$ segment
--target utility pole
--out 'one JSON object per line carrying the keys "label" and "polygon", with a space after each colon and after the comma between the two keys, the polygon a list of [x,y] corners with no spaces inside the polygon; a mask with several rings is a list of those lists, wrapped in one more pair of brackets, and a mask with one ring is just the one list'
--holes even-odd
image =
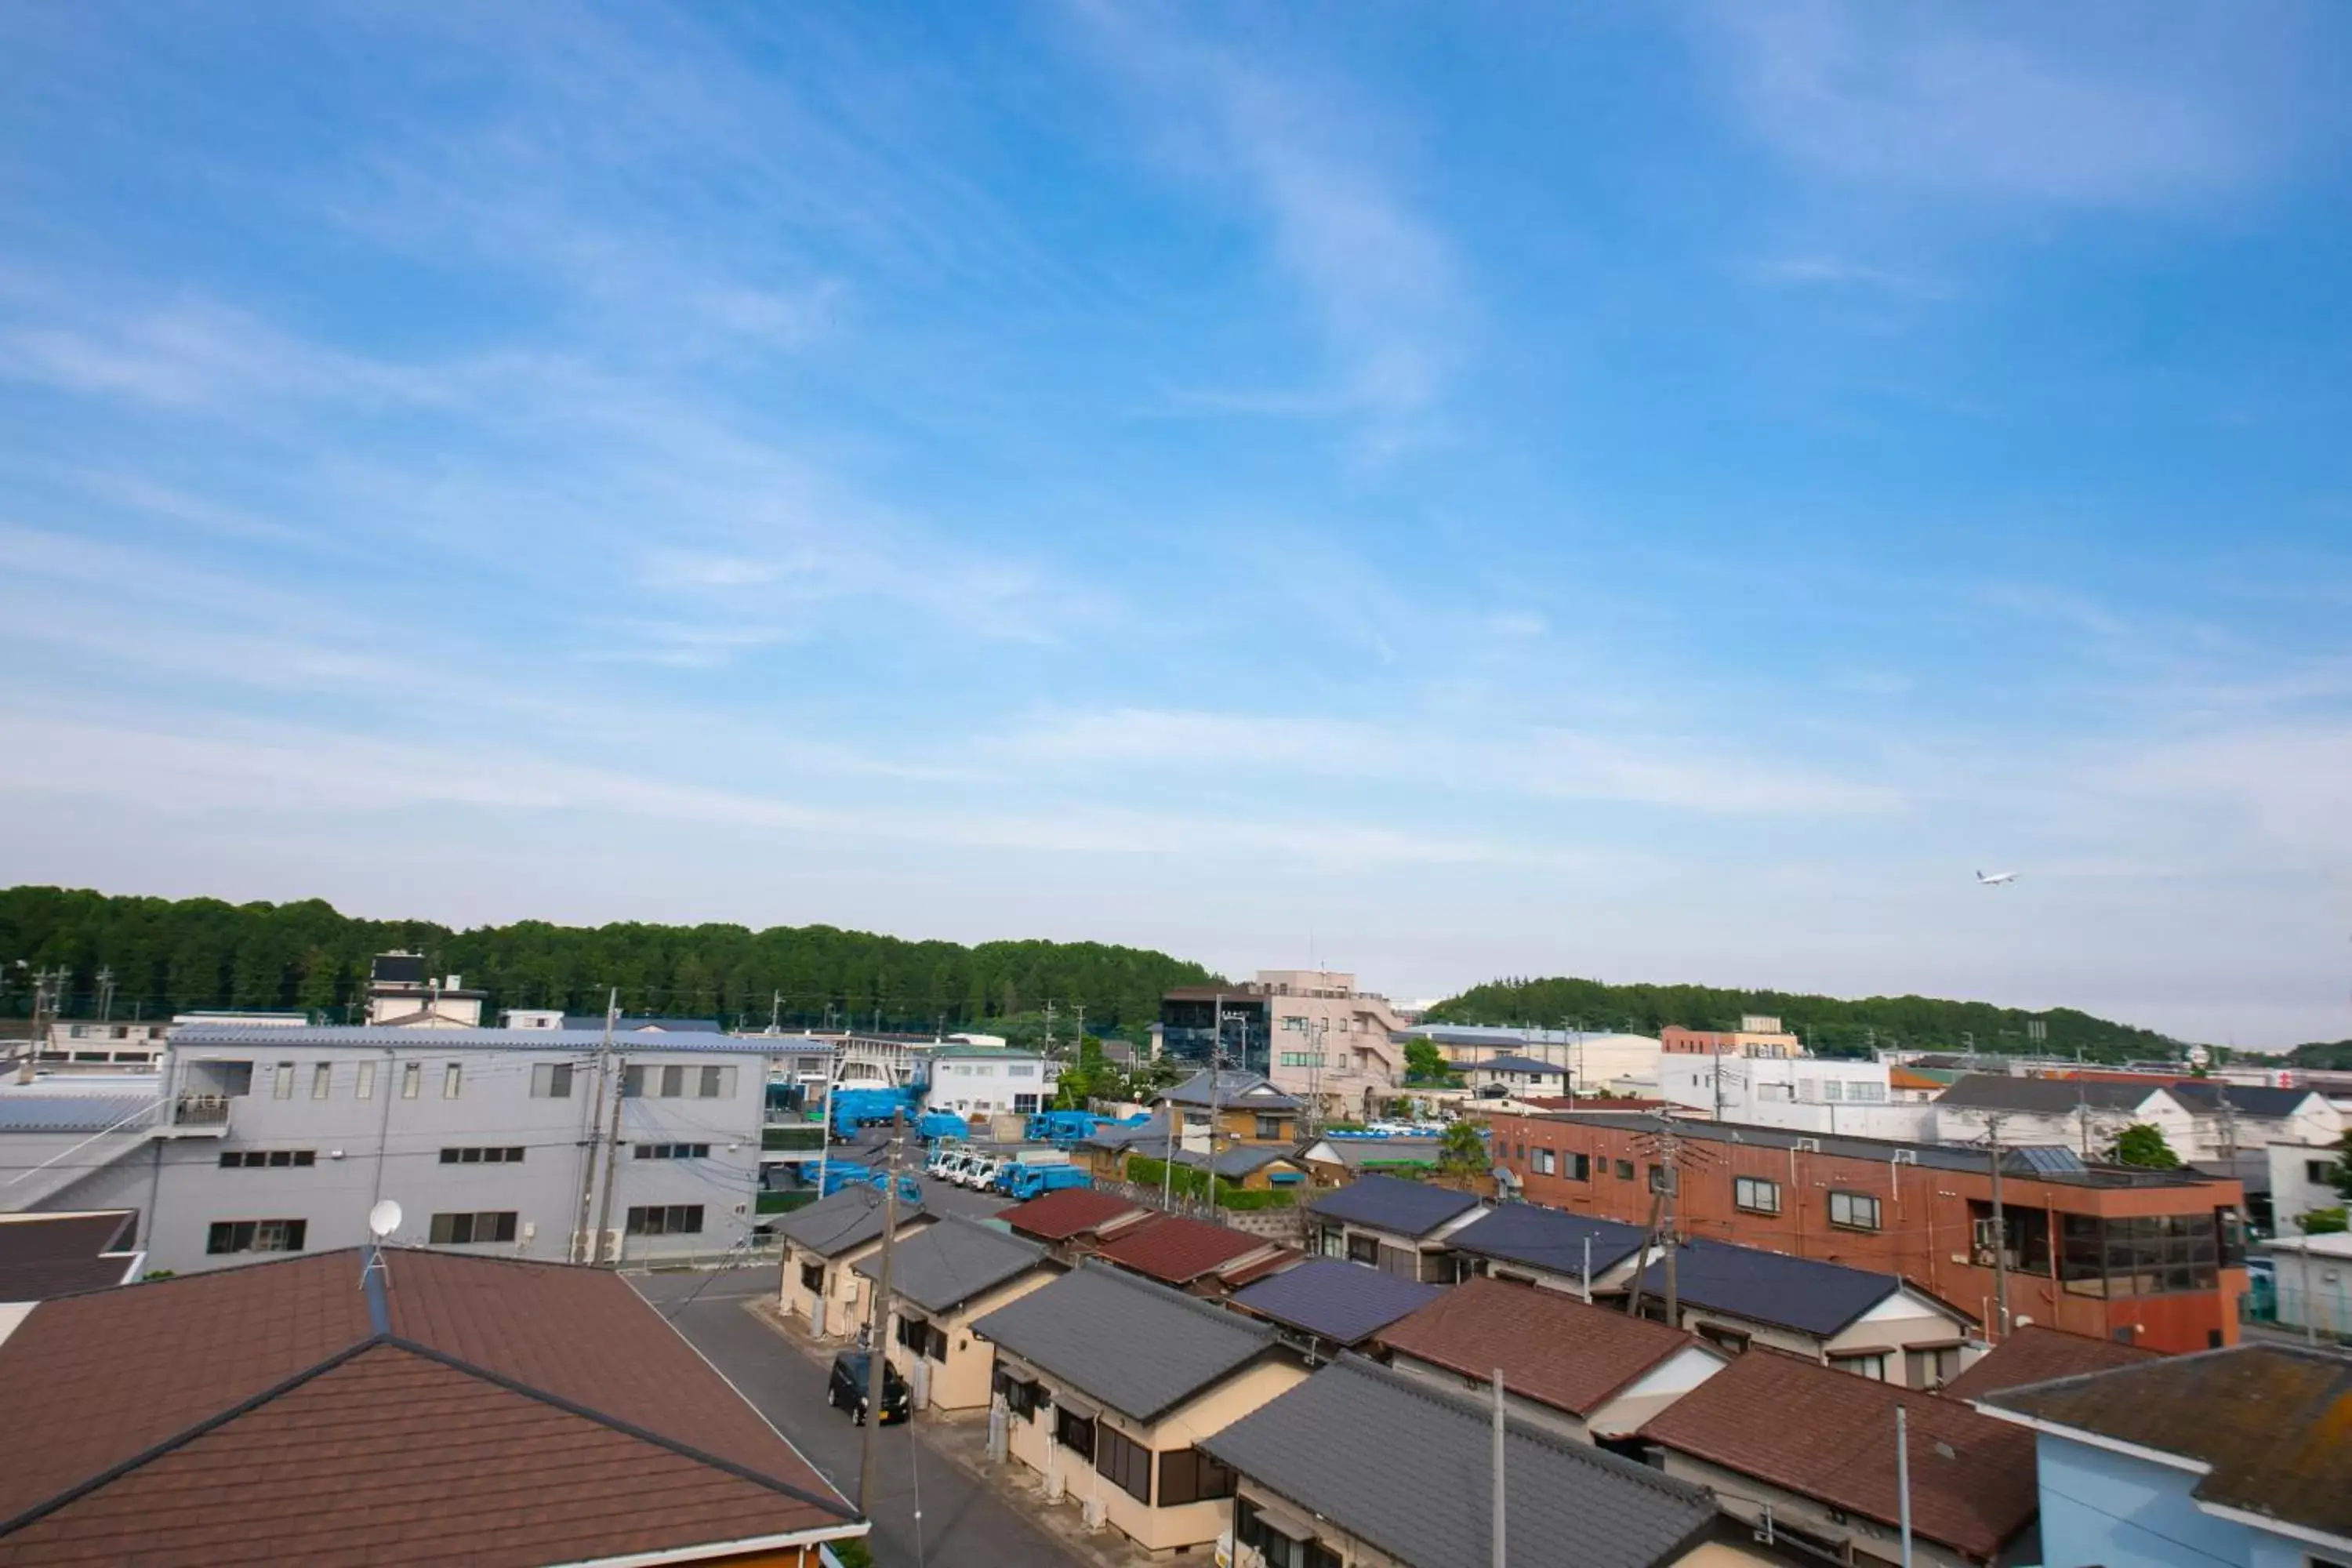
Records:
{"label": "utility pole", "polygon": [[1665,1252],[1664,1279],[1667,1326],[1679,1328],[1677,1203],[1679,1182],[1679,1139],[1670,1129],[1661,1140],[1661,1175],[1664,1224],[1662,1238]]}
{"label": "utility pole", "polygon": [[2006,1342],[2010,1324],[2005,1216],[2002,1200],[2002,1161],[2000,1135],[2001,1117],[1997,1112],[1987,1117],[1990,1142],[1992,1218],[1991,1223],[1996,1279],[1996,1344]]}
{"label": "utility pole", "polygon": [[1050,1058],[1054,1056],[1056,1003],[1049,997],[1045,1004],[1045,1022],[1044,1054]]}
{"label": "utility pole", "polygon": [[1218,1139],[1220,1131],[1222,1077],[1222,1011],[1220,1004],[1218,1017],[1218,1036],[1211,1058],[1212,1099],[1208,1133],[1207,1185],[1209,1224],[1215,1224]]}
{"label": "utility pole", "polygon": [[1492,1483],[1491,1568],[1506,1568],[1507,1558],[1506,1543],[1507,1508],[1506,1489],[1507,1454],[1507,1424],[1504,1373],[1500,1367],[1494,1370],[1492,1383]]}
{"label": "utility pole", "polygon": [[871,1305],[866,1401],[866,1419],[861,1447],[857,1505],[860,1512],[871,1517],[870,1502],[876,1479],[877,1437],[883,1420],[895,1237],[899,1151],[902,1142],[903,1113],[894,1109],[884,1188],[884,1215],[878,1283]]}
{"label": "utility pole", "polygon": [[1075,1009],[1076,1020],[1074,1037],[1074,1059],[1082,1060],[1085,1037],[1084,1025],[1086,1011],[1084,1005],[1077,1005]]}
{"label": "utility pole", "polygon": [[1639,1317],[1647,1266],[1646,1250],[1657,1243],[1663,1194],[1654,1194],[1650,1215],[1645,1233],[1643,1256],[1637,1256],[1633,1289],[1628,1297],[1625,1310],[1628,1316]]}
{"label": "utility pole", "polygon": [[[602,1236],[608,1230],[619,1161],[618,1154],[625,1093],[627,1066],[625,1058],[615,1050],[612,1056],[613,1067],[619,1076],[611,1095],[610,1121],[606,1140],[604,1170],[596,1235],[600,1248]],[[619,1260],[617,1254],[611,1261],[616,1266]],[[608,1014],[608,1035],[612,1026]]]}
{"label": "utility pole", "polygon": [[110,966],[101,966],[95,976],[98,988],[99,1009],[101,1022],[110,1021],[110,1010],[116,989],[116,983]]}
{"label": "utility pole", "polygon": [[1898,1402],[1895,1412],[1896,1460],[1901,1552],[1901,1568],[1914,1568],[1911,1498],[1908,1460],[1906,1408]]}
{"label": "utility pole", "polygon": [[773,992],[772,997],[772,1012],[769,1034],[772,1036],[780,1032],[781,1004],[783,993],[779,989]]}
{"label": "utility pole", "polygon": [[[604,1030],[597,1057],[597,1091],[583,1141],[587,1152],[583,1164],[582,1190],[578,1218],[579,1241],[575,1246],[573,1262],[594,1263],[599,1251],[595,1232],[589,1229],[597,1156],[610,1065],[609,1058],[617,1007],[617,986],[610,991]],[[388,1107],[392,1087],[387,1083],[385,1089]]]}

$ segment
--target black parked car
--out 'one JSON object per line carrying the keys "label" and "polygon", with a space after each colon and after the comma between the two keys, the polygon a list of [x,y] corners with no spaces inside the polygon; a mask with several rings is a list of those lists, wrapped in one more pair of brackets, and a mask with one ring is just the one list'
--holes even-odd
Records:
{"label": "black parked car", "polygon": [[[828,1382],[828,1405],[853,1413],[856,1425],[865,1425],[869,1384],[871,1352],[845,1349],[835,1355]],[[901,1374],[885,1363],[882,1424],[905,1423],[910,1416],[910,1392]]]}

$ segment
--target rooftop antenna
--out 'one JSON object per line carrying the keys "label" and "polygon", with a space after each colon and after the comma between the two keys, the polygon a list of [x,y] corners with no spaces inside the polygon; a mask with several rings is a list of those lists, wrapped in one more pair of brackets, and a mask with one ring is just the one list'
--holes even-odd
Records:
{"label": "rooftop antenna", "polygon": [[366,1295],[373,1325],[378,1334],[390,1332],[388,1302],[384,1299],[383,1285],[390,1274],[383,1257],[383,1243],[399,1228],[403,1219],[403,1208],[395,1199],[384,1198],[374,1203],[366,1217],[371,1238],[360,1284]]}

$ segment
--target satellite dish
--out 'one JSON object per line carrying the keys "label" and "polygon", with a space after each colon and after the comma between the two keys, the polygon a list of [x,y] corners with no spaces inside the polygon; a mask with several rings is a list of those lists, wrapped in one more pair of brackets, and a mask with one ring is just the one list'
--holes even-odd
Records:
{"label": "satellite dish", "polygon": [[368,1225],[371,1234],[380,1241],[391,1236],[399,1226],[403,1218],[403,1210],[396,1200],[385,1198],[373,1205],[368,1214]]}

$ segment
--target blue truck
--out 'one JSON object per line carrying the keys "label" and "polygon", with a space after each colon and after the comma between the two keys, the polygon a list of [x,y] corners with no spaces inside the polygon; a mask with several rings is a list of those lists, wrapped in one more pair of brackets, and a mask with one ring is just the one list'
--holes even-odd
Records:
{"label": "blue truck", "polygon": [[1026,1201],[1052,1192],[1071,1188],[1090,1188],[1093,1184],[1091,1176],[1081,1168],[1069,1164],[1026,1165],[1016,1163],[1000,1168],[996,1176],[997,1190],[1017,1201]]}
{"label": "blue truck", "polygon": [[859,1128],[889,1124],[898,1116],[911,1122],[916,1119],[923,1092],[921,1085],[900,1087],[835,1088],[827,1107],[828,1125],[834,1138],[850,1139]]}
{"label": "blue truck", "polygon": [[1034,1142],[1070,1143],[1090,1135],[1104,1120],[1084,1110],[1051,1110],[1030,1114],[1024,1127],[1024,1140]]}
{"label": "blue truck", "polygon": [[969,1123],[963,1116],[945,1111],[928,1111],[921,1115],[916,1124],[917,1136],[925,1143],[963,1140],[969,1136]]}
{"label": "blue truck", "polygon": [[[833,1160],[824,1163],[822,1196],[828,1196],[854,1186],[869,1186],[877,1191],[886,1190],[888,1173],[853,1161]],[[910,1174],[901,1173],[898,1178],[899,1196],[902,1202],[921,1203],[921,1188]]]}

